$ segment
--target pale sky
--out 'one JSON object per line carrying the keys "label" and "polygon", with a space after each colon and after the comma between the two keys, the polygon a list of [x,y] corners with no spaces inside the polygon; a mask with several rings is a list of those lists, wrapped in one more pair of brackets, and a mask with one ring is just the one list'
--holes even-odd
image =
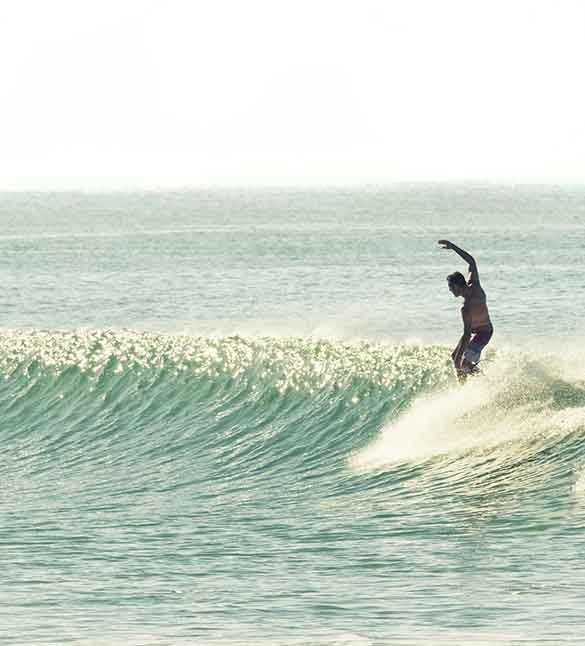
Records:
{"label": "pale sky", "polygon": [[535,182],[585,182],[585,3],[581,0],[167,0],[0,0],[0,190],[40,188],[153,188],[222,185],[311,185],[473,180]]}

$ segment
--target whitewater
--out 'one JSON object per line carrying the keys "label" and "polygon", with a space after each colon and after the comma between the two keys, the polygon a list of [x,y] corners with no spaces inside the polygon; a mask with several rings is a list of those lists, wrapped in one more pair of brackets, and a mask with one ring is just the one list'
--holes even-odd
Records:
{"label": "whitewater", "polygon": [[[204,191],[193,193],[1,194],[3,319],[0,329],[0,644],[165,644],[358,644],[582,644],[585,636],[585,568],[581,557],[585,534],[585,374],[580,331],[585,202],[583,189],[566,187],[410,186],[387,189],[300,191]],[[436,248],[437,238],[450,237],[477,256],[496,332],[481,361],[482,373],[460,388],[449,355],[460,334],[459,302],[447,291],[445,276],[463,263]]]}

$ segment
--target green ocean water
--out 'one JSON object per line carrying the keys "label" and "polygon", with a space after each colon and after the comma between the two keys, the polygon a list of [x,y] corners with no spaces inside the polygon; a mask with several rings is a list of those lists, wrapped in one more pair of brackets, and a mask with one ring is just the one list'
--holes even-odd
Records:
{"label": "green ocean water", "polygon": [[[205,191],[180,193],[0,194],[2,309],[0,336],[0,565],[0,644],[357,644],[582,644],[585,637],[585,380],[582,321],[585,226],[585,188],[452,185],[338,190]],[[446,289],[445,275],[466,266],[435,243],[449,237],[476,255],[496,332],[482,360],[482,375],[459,388],[448,355],[461,334],[459,304]]]}

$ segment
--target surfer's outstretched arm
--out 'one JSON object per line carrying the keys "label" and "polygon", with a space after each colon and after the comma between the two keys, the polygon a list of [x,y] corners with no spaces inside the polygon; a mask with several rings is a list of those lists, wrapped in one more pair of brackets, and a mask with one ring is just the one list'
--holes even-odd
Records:
{"label": "surfer's outstretched arm", "polygon": [[456,252],[464,261],[468,263],[468,267],[470,275],[470,284],[479,285],[479,277],[476,262],[472,255],[460,248],[453,243],[447,240],[439,240],[438,242],[446,249],[450,249]]}

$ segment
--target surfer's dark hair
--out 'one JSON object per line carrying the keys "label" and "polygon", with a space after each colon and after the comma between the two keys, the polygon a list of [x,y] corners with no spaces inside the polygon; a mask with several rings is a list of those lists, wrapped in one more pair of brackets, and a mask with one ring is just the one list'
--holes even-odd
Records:
{"label": "surfer's dark hair", "polygon": [[465,278],[461,272],[455,272],[447,276],[447,281],[449,285],[455,285],[461,287],[466,287],[467,283]]}

